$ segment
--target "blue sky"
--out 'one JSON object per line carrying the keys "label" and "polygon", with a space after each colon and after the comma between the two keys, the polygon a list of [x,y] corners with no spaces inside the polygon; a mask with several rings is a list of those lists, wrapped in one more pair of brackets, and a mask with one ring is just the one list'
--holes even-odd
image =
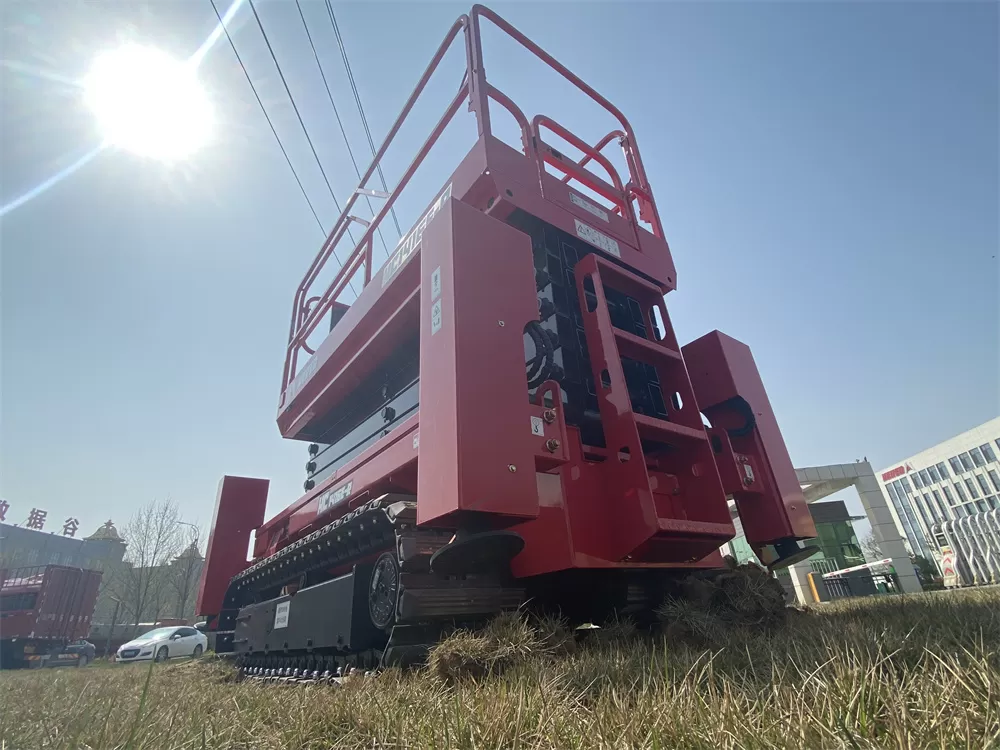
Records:
{"label": "blue sky", "polygon": [[[717,328],[751,344],[796,465],[848,462],[866,455],[878,469],[1000,413],[1000,310],[998,306],[998,12],[996,3],[803,3],[567,3],[493,6],[625,111],[636,131],[678,269],[678,287],[666,303],[683,342]],[[270,515],[299,497],[306,446],[280,439],[274,421],[292,294],[322,238],[224,38],[199,68],[218,120],[210,146],[183,165],[170,168],[111,150],[2,219],[2,405],[0,479],[12,522],[23,522],[33,506],[49,511],[51,531],[73,514],[88,532],[109,517],[122,524],[137,505],[169,495],[192,522],[210,523],[218,478],[224,473],[271,477]],[[79,79],[96,53],[133,37],[185,58],[196,50],[216,24],[209,1],[86,4],[54,0],[3,4],[3,45],[2,86],[0,200],[6,204],[101,141],[76,87],[53,78]],[[373,135],[380,140],[451,22],[466,7],[442,3],[335,5]],[[354,188],[354,176],[293,2],[270,0],[257,8],[340,201]],[[491,34],[486,39],[486,72],[530,114],[544,112],[592,139],[611,128],[568,89],[556,85],[533,60]],[[233,36],[326,226],[336,214],[252,17],[244,8]],[[310,0],[302,4],[357,156],[367,149],[323,4]],[[463,110],[448,141],[399,202],[404,231],[471,142],[475,122]],[[461,78],[461,58],[454,55],[386,162],[390,182],[398,175]]]}

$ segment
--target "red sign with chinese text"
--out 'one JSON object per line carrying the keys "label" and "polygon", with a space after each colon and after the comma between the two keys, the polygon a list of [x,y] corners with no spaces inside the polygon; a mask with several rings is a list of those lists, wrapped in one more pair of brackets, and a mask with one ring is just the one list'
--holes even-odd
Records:
{"label": "red sign with chinese text", "polygon": [[913,470],[910,464],[905,464],[883,473],[882,478],[883,482],[888,482],[907,473],[908,472]]}

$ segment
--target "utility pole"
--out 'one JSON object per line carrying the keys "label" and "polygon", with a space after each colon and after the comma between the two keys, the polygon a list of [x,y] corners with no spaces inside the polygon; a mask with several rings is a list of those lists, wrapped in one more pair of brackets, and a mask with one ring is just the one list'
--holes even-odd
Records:
{"label": "utility pole", "polygon": [[112,640],[121,602],[118,598],[114,598],[115,605],[107,638],[104,651],[104,658],[108,657]]}

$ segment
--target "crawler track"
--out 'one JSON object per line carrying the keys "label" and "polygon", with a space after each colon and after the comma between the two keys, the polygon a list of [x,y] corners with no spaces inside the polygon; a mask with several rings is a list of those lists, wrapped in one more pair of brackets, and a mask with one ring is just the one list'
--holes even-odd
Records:
{"label": "crawler track", "polygon": [[[232,579],[219,623],[217,649],[230,647],[236,655],[236,664],[245,676],[306,680],[333,679],[353,669],[370,670],[386,664],[405,664],[421,658],[446,629],[475,622],[507,609],[517,608],[524,598],[524,589],[512,585],[502,574],[438,576],[429,569],[432,555],[452,539],[452,531],[416,528],[416,499],[405,495],[384,495],[361,506],[319,530],[260,561]],[[353,568],[358,576],[365,575],[366,601],[336,601],[332,605],[367,609],[368,620],[363,627],[376,632],[369,647],[358,649],[323,641],[321,631],[299,644],[292,635],[277,643],[267,619],[285,586],[296,585],[300,593],[332,579],[330,572]]]}

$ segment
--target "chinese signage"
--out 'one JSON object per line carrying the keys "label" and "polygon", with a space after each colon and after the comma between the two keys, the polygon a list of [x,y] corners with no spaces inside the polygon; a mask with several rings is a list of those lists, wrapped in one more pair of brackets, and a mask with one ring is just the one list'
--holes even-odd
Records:
{"label": "chinese signage", "polygon": [[[32,507],[24,524],[24,528],[40,531],[44,530],[45,524],[47,520],[48,512],[44,510]],[[78,519],[72,517],[66,519],[62,528],[62,536],[74,537],[79,527],[79,523]],[[6,521],[7,514],[10,509],[9,503],[4,500],[0,500],[0,521]]]}
{"label": "chinese signage", "polygon": [[903,475],[912,470],[912,467],[908,464],[902,465],[886,472],[882,473],[882,478],[883,482],[888,482]]}
{"label": "chinese signage", "polygon": [[32,508],[25,524],[26,528],[38,530],[43,530],[48,511]]}

